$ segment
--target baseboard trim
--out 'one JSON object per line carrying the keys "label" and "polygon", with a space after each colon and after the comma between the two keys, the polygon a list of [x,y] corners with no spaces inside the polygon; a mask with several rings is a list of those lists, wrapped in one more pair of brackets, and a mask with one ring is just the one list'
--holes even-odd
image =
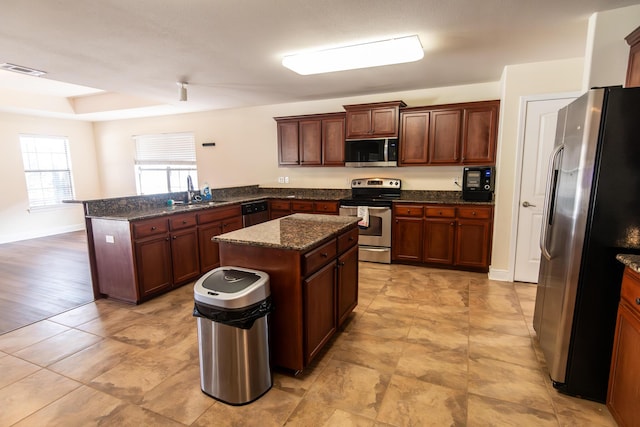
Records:
{"label": "baseboard trim", "polygon": [[489,279],[491,280],[500,281],[504,281],[508,282],[512,281],[512,278],[510,273],[509,270],[494,269],[490,267],[489,272]]}
{"label": "baseboard trim", "polygon": [[74,224],[65,226],[33,231],[28,233],[18,233],[13,235],[5,236],[0,237],[0,244],[20,241],[66,233],[69,232],[84,230],[85,228],[84,222],[79,224]]}

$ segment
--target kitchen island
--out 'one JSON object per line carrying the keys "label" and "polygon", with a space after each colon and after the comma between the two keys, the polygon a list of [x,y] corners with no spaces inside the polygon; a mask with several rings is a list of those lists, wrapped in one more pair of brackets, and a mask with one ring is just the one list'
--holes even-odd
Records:
{"label": "kitchen island", "polygon": [[273,365],[296,373],[301,371],[316,357],[357,305],[358,293],[358,230],[356,217],[309,214],[294,214],[289,216],[217,236],[212,239],[219,243],[220,265],[242,267],[263,271],[269,274],[274,310],[270,318],[271,344],[271,360]]}

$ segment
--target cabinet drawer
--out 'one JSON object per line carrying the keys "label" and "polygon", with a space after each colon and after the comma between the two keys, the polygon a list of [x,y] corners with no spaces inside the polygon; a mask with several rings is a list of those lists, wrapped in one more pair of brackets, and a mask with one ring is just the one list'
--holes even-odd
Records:
{"label": "cabinet drawer", "polygon": [[347,249],[354,245],[358,242],[359,233],[359,229],[357,227],[353,229],[340,235],[337,242],[338,246],[338,253],[341,254]]}
{"label": "cabinet drawer", "polygon": [[320,213],[333,214],[337,214],[339,209],[338,202],[315,202],[315,211]]}
{"label": "cabinet drawer", "polygon": [[490,219],[492,210],[490,207],[458,207],[458,218],[477,219]]}
{"label": "cabinet drawer", "polygon": [[634,272],[627,267],[625,270],[623,277],[621,291],[621,298],[629,303],[636,313],[636,314],[640,315],[640,304],[637,302],[640,302],[640,274]]}
{"label": "cabinet drawer", "polygon": [[303,275],[306,276],[312,273],[335,257],[337,248],[336,239],[332,239],[332,240],[319,247],[304,254],[304,268]]}
{"label": "cabinet drawer", "polygon": [[150,236],[166,233],[168,232],[168,220],[165,218],[156,218],[158,219],[147,220],[135,222],[132,223],[134,239],[138,239],[143,238]]}
{"label": "cabinet drawer", "polygon": [[291,207],[291,201],[273,200],[271,201],[270,202],[270,206],[272,210],[289,210]]}
{"label": "cabinet drawer", "polygon": [[169,224],[170,230],[178,230],[186,228],[195,226],[197,224],[195,212],[190,214],[186,214],[172,215],[169,219]]}
{"label": "cabinet drawer", "polygon": [[[311,201],[293,201],[295,202],[291,202],[291,209],[295,212],[312,212],[313,210],[313,202]],[[273,208],[276,209],[281,209],[279,208]]]}
{"label": "cabinet drawer", "polygon": [[423,206],[419,205],[395,204],[393,207],[393,213],[397,216],[419,217],[423,217]]}
{"label": "cabinet drawer", "polygon": [[425,213],[427,217],[451,218],[455,217],[455,207],[435,206],[425,207]]}
{"label": "cabinet drawer", "polygon": [[208,209],[202,212],[198,213],[197,218],[198,224],[204,224],[212,222],[219,221],[226,218],[237,217],[241,217],[241,208],[239,204],[234,206],[219,208]]}

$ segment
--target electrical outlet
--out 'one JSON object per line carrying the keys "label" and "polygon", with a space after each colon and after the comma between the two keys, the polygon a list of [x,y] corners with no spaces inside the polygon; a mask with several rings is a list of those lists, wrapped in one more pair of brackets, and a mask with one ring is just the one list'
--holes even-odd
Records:
{"label": "electrical outlet", "polygon": [[285,177],[284,178],[284,183],[289,184],[289,177],[287,176]]}
{"label": "electrical outlet", "polygon": [[278,183],[282,183],[280,184],[284,183],[284,177],[280,176],[282,177],[278,177]]}

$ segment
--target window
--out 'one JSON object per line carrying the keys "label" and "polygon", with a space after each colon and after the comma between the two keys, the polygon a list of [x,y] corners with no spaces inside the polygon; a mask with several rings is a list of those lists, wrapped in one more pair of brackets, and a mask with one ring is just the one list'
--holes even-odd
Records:
{"label": "window", "polygon": [[136,149],[135,160],[136,186],[139,195],[187,191],[187,176],[191,176],[194,186],[197,187],[197,172],[195,150],[195,139],[193,133],[185,133],[155,134],[134,136]]}
{"label": "window", "polygon": [[29,201],[30,208],[34,208],[58,205],[64,200],[73,199],[74,195],[72,183],[68,143],[67,137],[34,135],[19,135],[20,140]]}

